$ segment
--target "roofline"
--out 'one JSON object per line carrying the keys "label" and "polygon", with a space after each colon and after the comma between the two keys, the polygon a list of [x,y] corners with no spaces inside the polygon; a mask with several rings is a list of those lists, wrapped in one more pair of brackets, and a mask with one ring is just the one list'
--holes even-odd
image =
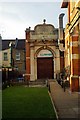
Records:
{"label": "roofline", "polygon": [[69,0],[63,0],[62,5],[61,3],[61,8],[67,8]]}
{"label": "roofline", "polygon": [[38,24],[34,27],[34,31],[35,31],[36,27],[41,26],[45,26],[43,25],[48,26],[53,26],[51,27],[55,28],[54,25],[50,24],[45,24],[47,23],[43,24]]}
{"label": "roofline", "polygon": [[[2,41],[15,41],[16,39],[2,39]],[[19,40],[26,40],[24,39],[17,39]]]}

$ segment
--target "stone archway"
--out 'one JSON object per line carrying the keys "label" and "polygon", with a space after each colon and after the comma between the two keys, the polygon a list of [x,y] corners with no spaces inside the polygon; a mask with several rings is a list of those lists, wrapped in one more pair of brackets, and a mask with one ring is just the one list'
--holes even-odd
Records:
{"label": "stone archway", "polygon": [[51,48],[47,46],[42,46],[44,47],[40,47],[40,48],[36,50],[35,55],[35,57],[36,59],[40,51],[44,49],[45,51],[45,49],[50,51],[52,53],[53,57],[53,59],[56,55],[55,51]]}
{"label": "stone archway", "polygon": [[44,78],[53,79],[54,77],[54,72],[55,68],[54,63],[54,58],[55,54],[53,50],[52,49],[48,47],[49,48],[47,48],[42,47],[38,49],[35,54],[36,62],[36,75],[37,79],[46,79]]}
{"label": "stone archway", "polygon": [[[48,56],[46,56],[46,61],[47,63],[48,59],[51,59],[53,68],[52,73],[54,76],[55,79],[56,77],[57,70],[58,71],[60,71],[60,57],[58,45],[56,41],[58,38],[58,29],[53,26],[54,25],[48,24],[42,23],[44,24],[39,24],[35,26],[34,30],[29,29],[31,28],[26,29],[26,52],[27,50],[26,55],[26,76],[32,81],[36,80],[38,75],[37,73],[37,69],[38,55],[40,51],[44,49],[45,50],[47,50],[51,52],[52,54],[52,58],[51,58]],[[46,64],[45,66],[47,66]]]}

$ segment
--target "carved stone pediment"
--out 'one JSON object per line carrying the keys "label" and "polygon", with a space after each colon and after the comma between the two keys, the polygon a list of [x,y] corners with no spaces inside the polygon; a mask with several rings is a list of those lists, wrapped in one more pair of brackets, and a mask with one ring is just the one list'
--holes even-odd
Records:
{"label": "carved stone pediment", "polygon": [[35,40],[40,41],[44,40],[42,41],[46,40],[51,41],[54,39],[54,40],[58,39],[58,29],[54,28],[54,26],[50,24],[39,24],[35,26],[34,31],[30,31],[30,42],[35,42]]}

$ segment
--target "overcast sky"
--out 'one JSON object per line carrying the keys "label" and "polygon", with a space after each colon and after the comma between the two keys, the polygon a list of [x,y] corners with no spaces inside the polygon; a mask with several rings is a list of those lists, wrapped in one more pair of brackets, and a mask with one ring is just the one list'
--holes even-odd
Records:
{"label": "overcast sky", "polygon": [[[30,26],[32,30],[34,29],[35,25],[40,24],[44,23],[43,22],[43,19],[46,19],[46,23],[52,24],[53,26],[58,28],[59,26],[59,20],[58,20],[60,12],[61,13],[65,13],[66,15],[65,14],[63,21],[64,19],[64,28],[67,21],[67,9],[62,9],[61,6],[61,1],[63,0],[55,0],[55,2],[50,1],[50,0],[39,2],[39,1],[37,2],[33,0],[33,2],[29,1],[30,2],[25,2],[25,0],[21,1],[21,2],[18,0],[15,1],[17,2],[10,2],[6,0],[1,0],[0,5],[0,34],[1,34],[3,39],[13,39],[17,38],[22,39],[20,38],[25,38],[25,32],[26,28],[28,28]],[[49,1],[51,2],[48,2]],[[57,1],[59,2],[56,2]]]}

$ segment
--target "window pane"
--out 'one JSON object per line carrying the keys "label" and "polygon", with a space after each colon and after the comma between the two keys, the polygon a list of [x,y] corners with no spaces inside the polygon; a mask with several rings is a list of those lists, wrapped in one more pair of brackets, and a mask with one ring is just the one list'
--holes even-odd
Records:
{"label": "window pane", "polygon": [[8,59],[7,53],[5,51],[4,56],[4,61],[7,61]]}
{"label": "window pane", "polygon": [[20,60],[20,53],[18,51],[16,54],[16,60]]}

